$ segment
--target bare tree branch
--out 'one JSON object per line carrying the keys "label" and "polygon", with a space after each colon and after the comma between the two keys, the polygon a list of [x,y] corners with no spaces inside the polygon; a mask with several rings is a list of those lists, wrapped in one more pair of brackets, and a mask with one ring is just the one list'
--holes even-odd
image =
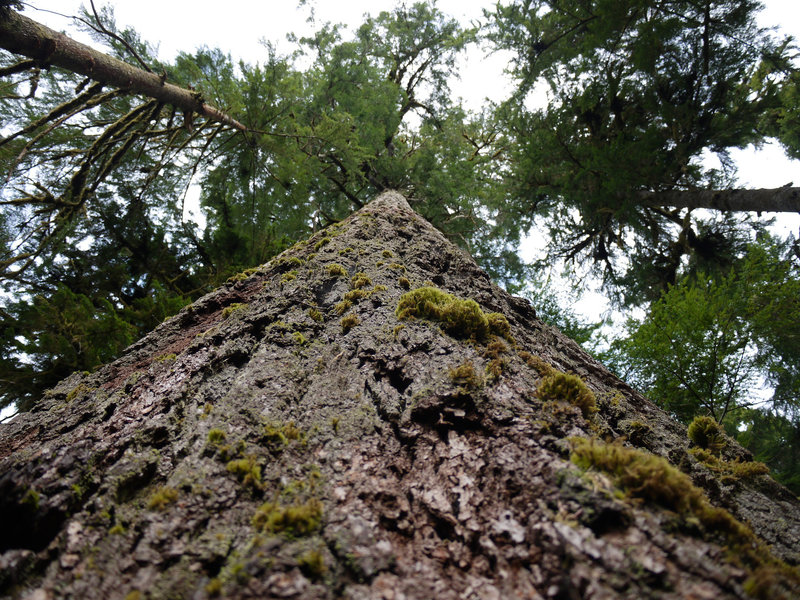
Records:
{"label": "bare tree branch", "polygon": [[800,188],[786,186],[781,188],[771,189],[692,190],[682,190],[659,192],[640,192],[639,197],[644,205],[654,207],[671,206],[669,207],[694,209],[701,208],[724,211],[783,212],[800,212]]}
{"label": "bare tree branch", "polygon": [[189,116],[196,113],[242,131],[248,131],[245,126],[218,109],[204,102],[201,94],[170,84],[154,73],[148,73],[122,61],[97,51],[66,36],[42,25],[14,11],[8,11],[0,16],[0,47],[12,53],[21,55],[80,74],[109,85],[154,98],[162,103],[173,105],[183,110]]}

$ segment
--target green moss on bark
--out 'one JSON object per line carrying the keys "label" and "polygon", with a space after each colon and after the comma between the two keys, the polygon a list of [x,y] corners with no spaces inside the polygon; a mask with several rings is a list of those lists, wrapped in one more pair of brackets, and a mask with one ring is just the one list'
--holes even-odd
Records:
{"label": "green moss on bark", "polygon": [[479,342],[485,342],[491,334],[510,336],[510,327],[506,319],[498,313],[491,313],[491,317],[482,311],[479,305],[473,299],[460,299],[435,287],[426,286],[407,292],[401,296],[396,311],[396,317],[401,320],[407,320],[415,318],[438,322],[446,333],[454,337],[464,339],[473,339]]}
{"label": "green moss on bark", "polygon": [[606,444],[583,438],[573,438],[572,462],[585,469],[594,469],[607,473],[629,498],[659,505],[678,514],[688,528],[699,526],[704,537],[725,545],[728,558],[738,566],[744,566],[751,572],[743,587],[752,596],[758,598],[794,597],[785,595],[786,590],[800,591],[800,574],[784,562],[774,557],[762,541],[757,538],[749,527],[736,519],[726,510],[712,505],[702,490],[694,486],[690,478],[671,465],[666,459],[649,453],[615,444]]}
{"label": "green moss on bark", "polygon": [[712,417],[706,416],[696,416],[688,428],[688,437],[697,447],[707,450],[715,455],[719,455],[726,445],[725,436],[721,426]]}
{"label": "green moss on bark", "polygon": [[259,507],[252,519],[253,526],[259,531],[266,533],[280,533],[291,536],[300,536],[309,535],[320,527],[323,511],[323,505],[319,500],[312,498],[301,504],[293,504],[286,506],[276,502],[268,502]]}
{"label": "green moss on bark", "polygon": [[552,373],[542,378],[537,388],[537,396],[544,401],[566,402],[579,408],[586,419],[597,411],[595,396],[578,376],[553,370]]}
{"label": "green moss on bark", "polygon": [[148,510],[163,511],[168,506],[176,501],[179,496],[178,490],[166,486],[158,489],[153,493],[148,501],[147,506]]}

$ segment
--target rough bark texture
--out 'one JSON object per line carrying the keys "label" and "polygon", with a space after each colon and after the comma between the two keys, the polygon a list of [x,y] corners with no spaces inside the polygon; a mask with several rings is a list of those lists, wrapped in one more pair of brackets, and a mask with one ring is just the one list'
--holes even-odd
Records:
{"label": "rough bark texture", "polygon": [[204,102],[200,94],[165,82],[159,75],[147,72],[93,49],[11,10],[0,11],[0,47],[13,53],[35,59],[42,64],[60,67],[108,85],[151,97],[161,102],[175,106],[189,113],[196,113],[243,131],[248,130],[245,126],[218,109]]}
{"label": "rough bark texture", "polygon": [[659,207],[668,206],[675,208],[706,209],[725,211],[776,212],[800,212],[800,188],[785,186],[777,189],[749,189],[676,191],[658,192],[641,192],[640,197],[647,205]]}
{"label": "rough bark texture", "polygon": [[[497,289],[475,263],[411,210],[401,195],[389,191],[347,219],[204,297],[127,350],[122,358],[90,375],[75,374],[49,393],[37,410],[0,427],[0,593],[15,598],[348,598],[352,599],[693,598],[793,597],[798,591],[796,566],[800,549],[800,502],[765,474],[741,474],[726,467],[747,465],[745,451],[729,441],[714,468],[691,453],[685,429],[620,381],[561,334],[539,322],[529,303]],[[408,287],[434,286],[508,318],[510,334],[496,315],[488,321],[499,337],[475,332],[471,341],[457,323],[397,318],[397,304]],[[577,466],[578,448],[593,448],[649,461],[646,469]],[[577,382],[556,372],[576,373],[596,396],[597,413],[586,398],[544,382]]]}

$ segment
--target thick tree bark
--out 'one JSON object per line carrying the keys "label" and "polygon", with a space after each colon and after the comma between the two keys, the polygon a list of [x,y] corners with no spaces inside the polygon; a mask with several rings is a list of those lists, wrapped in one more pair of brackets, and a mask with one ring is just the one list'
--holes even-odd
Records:
{"label": "thick tree bark", "polygon": [[[92,374],[75,374],[51,391],[36,410],[0,427],[0,594],[14,598],[144,598],[463,599],[694,598],[799,597],[800,501],[748,462],[746,452],[730,441],[715,464],[690,453],[685,429],[624,384],[558,332],[538,321],[530,304],[495,287],[471,259],[412,211],[401,195],[388,191],[340,224],[316,234],[255,271],[243,274],[184,310],[128,349],[122,358]],[[431,285],[470,301],[432,319],[404,319],[408,289]],[[592,469],[585,464],[589,450],[599,453]]]}
{"label": "thick tree bark", "polygon": [[800,187],[782,187],[773,189],[694,190],[690,191],[641,192],[640,197],[645,204],[658,207],[667,206],[675,208],[706,209],[725,211],[776,212],[800,212]]}
{"label": "thick tree bark", "polygon": [[204,102],[200,94],[166,82],[158,75],[146,72],[122,61],[99,52],[14,11],[0,11],[0,48],[39,61],[43,64],[57,66],[111,86],[127,90],[132,93],[145,95],[179,108],[189,114],[196,113],[243,131],[248,130],[245,126],[216,108]]}

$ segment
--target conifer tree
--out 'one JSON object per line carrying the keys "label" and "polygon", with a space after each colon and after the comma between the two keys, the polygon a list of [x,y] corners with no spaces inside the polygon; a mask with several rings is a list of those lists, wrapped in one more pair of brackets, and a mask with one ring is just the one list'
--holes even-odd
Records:
{"label": "conifer tree", "polygon": [[[768,135],[778,135],[789,152],[797,152],[791,116],[795,114],[797,70],[792,43],[756,26],[754,18],[761,5],[753,0],[640,1],[521,0],[499,5],[493,13],[490,37],[499,48],[510,49],[515,55],[511,70],[518,83],[516,94],[501,108],[500,116],[517,141],[516,152],[509,162],[512,212],[523,218],[548,213],[553,254],[570,258],[590,256],[605,273],[610,288],[629,282],[620,276],[648,277],[628,268],[653,264],[649,277],[662,280],[659,290],[676,280],[682,257],[688,254],[718,254],[723,261],[729,248],[713,245],[714,238],[726,234],[726,229],[747,227],[747,221],[733,212],[798,211],[800,190],[779,180],[772,190],[735,190],[735,173],[727,151],[764,141]],[[700,159],[708,153],[719,157],[721,168],[710,167]],[[707,218],[698,208],[725,212],[722,218]],[[548,98],[545,107],[525,108],[543,94]]]}

